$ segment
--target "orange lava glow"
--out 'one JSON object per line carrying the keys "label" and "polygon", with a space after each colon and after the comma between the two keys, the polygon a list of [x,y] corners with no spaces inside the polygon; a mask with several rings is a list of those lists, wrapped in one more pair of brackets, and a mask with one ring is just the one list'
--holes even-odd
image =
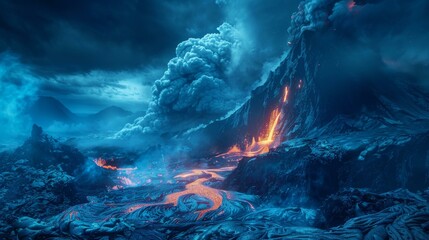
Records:
{"label": "orange lava glow", "polygon": [[218,181],[223,180],[223,177],[218,174],[217,172],[233,171],[234,167],[223,167],[225,168],[213,169],[194,169],[188,172],[180,174],[174,177],[177,179],[190,179],[197,178],[193,181],[185,185],[185,190],[178,192],[172,193],[166,196],[162,202],[158,203],[149,203],[137,204],[127,209],[126,212],[129,213],[133,212],[144,207],[162,205],[172,204],[173,206],[177,206],[180,197],[190,194],[198,195],[208,199],[211,201],[211,207],[206,209],[196,211],[198,215],[197,219],[199,219],[205,215],[208,212],[216,210],[221,206],[223,198],[222,192],[224,191],[212,188],[203,184],[209,181]]}
{"label": "orange lava glow", "polygon": [[93,159],[94,163],[98,166],[102,168],[114,171],[130,171],[138,169],[136,167],[132,168],[122,168],[111,165],[107,165],[107,164],[106,160],[101,158],[96,158],[98,159]]}
{"label": "orange lava glow", "polygon": [[269,149],[277,147],[281,141],[281,133],[279,129],[284,121],[283,107],[288,102],[289,88],[290,87],[286,86],[283,93],[282,102],[279,106],[272,111],[269,120],[266,132],[261,133],[257,140],[253,137],[251,143],[246,145],[242,150],[238,144],[230,148],[228,152],[216,156],[218,157],[231,158],[239,159],[237,158],[241,157],[253,157],[265,153],[269,152]]}
{"label": "orange lava glow", "polygon": [[288,98],[288,95],[289,89],[287,85],[284,90],[283,101],[283,103],[287,103],[286,102]]}
{"label": "orange lava glow", "polygon": [[[217,210],[221,207],[224,197],[227,199],[235,199],[232,193],[210,187],[204,184],[211,181],[222,181],[224,178],[218,172],[226,172],[234,170],[236,167],[224,167],[216,169],[193,169],[175,176],[175,180],[183,180],[188,182],[185,186],[185,190],[169,194],[165,196],[162,202],[152,203],[146,203],[136,204],[126,209],[125,213],[131,213],[142,208],[153,206],[168,205],[178,206],[180,197],[192,194],[206,198],[211,202],[210,207],[202,210],[196,210],[197,220],[202,218],[206,213]],[[230,159],[239,160],[242,156],[250,157],[269,152],[270,148],[276,148],[281,142],[282,131],[280,130],[284,123],[284,107],[287,103],[290,89],[286,85],[283,95],[279,100],[279,104],[271,113],[265,130],[259,135],[258,140],[252,137],[252,142],[243,149],[237,144],[231,147],[228,152],[216,156]],[[251,203],[246,201],[253,210],[255,208]],[[98,166],[106,167],[104,162]],[[221,210],[218,214],[222,214]]]}

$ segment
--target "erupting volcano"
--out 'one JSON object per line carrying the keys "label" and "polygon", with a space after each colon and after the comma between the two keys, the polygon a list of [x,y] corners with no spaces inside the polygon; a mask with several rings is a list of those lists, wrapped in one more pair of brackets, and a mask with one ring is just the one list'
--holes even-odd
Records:
{"label": "erupting volcano", "polygon": [[[27,51],[22,62],[0,53],[0,91],[5,100],[0,102],[0,122],[7,134],[0,134],[8,143],[19,121],[27,121],[27,115],[34,120],[30,136],[17,148],[0,154],[0,239],[148,239],[217,239],[429,239],[429,91],[426,47],[429,0],[363,0],[211,1],[184,1],[128,1],[126,5],[112,1],[96,2],[78,1],[78,8],[61,4],[29,4],[0,3],[0,12],[4,9],[0,23],[0,45],[8,44],[11,51]],[[57,42],[71,37],[84,41],[76,45]],[[40,97],[27,112],[22,103]],[[36,37],[26,36],[19,26],[27,26]],[[28,21],[20,21],[19,16],[30,13]],[[75,49],[81,46],[83,54],[78,59]],[[51,42],[52,48],[38,45]],[[70,60],[60,58],[71,53]],[[31,5],[38,11],[23,8]],[[58,6],[65,7],[50,14]],[[31,96],[43,93],[48,97]],[[9,148],[0,142],[0,148]]]}

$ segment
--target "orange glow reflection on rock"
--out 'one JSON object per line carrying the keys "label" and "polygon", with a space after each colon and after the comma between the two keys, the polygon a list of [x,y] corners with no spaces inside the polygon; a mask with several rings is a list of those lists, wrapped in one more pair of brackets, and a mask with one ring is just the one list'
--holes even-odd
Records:
{"label": "orange glow reflection on rock", "polygon": [[97,159],[93,159],[94,163],[98,166],[102,168],[114,171],[132,171],[137,169],[137,167],[131,168],[122,168],[111,165],[108,165],[106,160],[101,158],[95,158]]}

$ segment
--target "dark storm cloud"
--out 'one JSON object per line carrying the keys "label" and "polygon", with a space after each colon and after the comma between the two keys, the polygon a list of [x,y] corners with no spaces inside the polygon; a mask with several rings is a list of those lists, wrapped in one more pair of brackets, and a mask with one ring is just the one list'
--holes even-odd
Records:
{"label": "dark storm cloud", "polygon": [[42,0],[32,1],[18,0],[16,1],[0,1],[0,51],[9,50],[20,55],[25,63],[37,66],[39,71],[43,74],[52,74],[70,72],[82,72],[96,69],[109,70],[120,70],[137,68],[143,65],[151,65],[164,64],[173,56],[176,44],[190,37],[200,36],[215,29],[221,22],[221,13],[219,7],[211,0],[197,1],[184,0],[162,1],[149,0],[141,1],[56,1]]}
{"label": "dark storm cloud", "polygon": [[152,81],[162,76],[162,70],[151,68],[123,71],[109,71],[93,70],[85,73],[65,74],[59,74],[44,78],[40,87],[39,93],[42,95],[49,95],[57,98],[77,112],[95,112],[107,106],[116,105],[134,111],[140,111],[145,110],[151,97],[151,89]]}

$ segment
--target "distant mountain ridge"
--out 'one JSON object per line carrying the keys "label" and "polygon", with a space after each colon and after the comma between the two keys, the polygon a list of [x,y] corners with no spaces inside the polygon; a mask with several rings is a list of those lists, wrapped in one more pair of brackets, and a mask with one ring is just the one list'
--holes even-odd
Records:
{"label": "distant mountain ridge", "polygon": [[114,117],[122,116],[124,117],[132,115],[133,113],[122,108],[115,106],[110,106],[94,114],[88,115],[92,118],[97,119],[104,119]]}
{"label": "distant mountain ridge", "polygon": [[57,99],[49,96],[40,96],[29,108],[27,112],[31,117],[34,123],[40,125],[44,127],[48,126],[54,123],[54,122],[58,122],[70,124],[77,122],[79,117],[74,113],[72,112]]}
{"label": "distant mountain ridge", "polygon": [[74,113],[56,98],[49,96],[41,96],[30,106],[29,106],[26,112],[31,118],[33,124],[36,124],[48,129],[51,126],[57,123],[70,126],[85,126],[93,130],[104,129],[104,128],[113,129],[123,126],[135,113],[126,110],[117,106],[111,106],[103,109],[93,114],[87,114],[85,115]]}

